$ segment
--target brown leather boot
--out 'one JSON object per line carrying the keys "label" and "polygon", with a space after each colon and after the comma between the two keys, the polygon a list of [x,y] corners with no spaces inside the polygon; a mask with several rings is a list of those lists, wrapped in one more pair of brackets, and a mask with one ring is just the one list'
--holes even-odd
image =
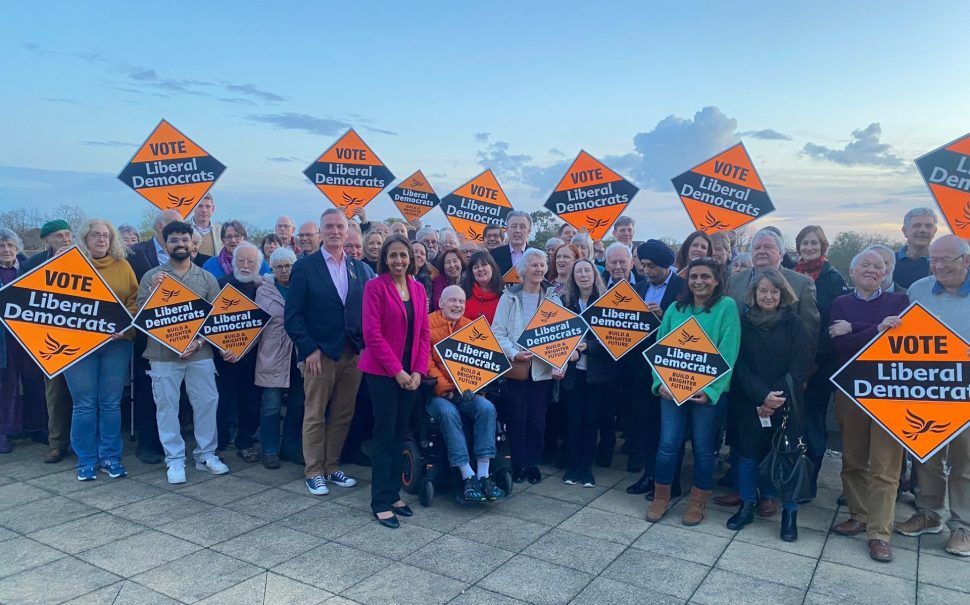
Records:
{"label": "brown leather boot", "polygon": [[704,512],[707,501],[712,491],[708,490],[702,490],[692,486],[689,496],[688,505],[682,519],[682,524],[686,526],[697,526],[704,518]]}
{"label": "brown leather boot", "polygon": [[647,521],[656,523],[661,520],[668,509],[671,496],[671,485],[665,485],[657,483],[655,485],[654,498],[647,511],[645,517]]}

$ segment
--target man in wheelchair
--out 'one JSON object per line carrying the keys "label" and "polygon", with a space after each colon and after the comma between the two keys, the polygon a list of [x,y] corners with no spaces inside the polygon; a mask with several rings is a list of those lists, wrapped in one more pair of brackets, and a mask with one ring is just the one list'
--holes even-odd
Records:
{"label": "man in wheelchair", "polygon": [[[489,464],[496,454],[496,411],[494,405],[482,396],[469,392],[459,393],[450,378],[438,354],[432,346],[428,377],[435,378],[434,395],[427,404],[427,412],[438,424],[446,444],[449,466],[459,469],[463,482],[459,501],[470,502],[494,501],[504,498],[506,494],[489,475]],[[440,295],[439,310],[429,315],[430,338],[432,343],[437,343],[470,322],[464,315],[466,296],[461,287],[453,285],[445,288]],[[473,443],[477,469],[472,470],[462,422],[463,417],[473,421]]]}

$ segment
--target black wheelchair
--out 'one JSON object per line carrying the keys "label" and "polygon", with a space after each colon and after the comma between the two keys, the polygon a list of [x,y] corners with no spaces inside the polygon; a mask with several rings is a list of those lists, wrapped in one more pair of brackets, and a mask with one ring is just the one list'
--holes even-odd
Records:
{"label": "black wheelchair", "polygon": [[[422,382],[421,391],[411,424],[411,435],[405,439],[402,454],[402,486],[408,494],[417,494],[422,507],[431,506],[436,490],[461,490],[461,473],[449,466],[446,445],[439,424],[426,411],[426,405],[434,395],[433,388],[436,381],[427,379]],[[496,439],[496,455],[489,468],[489,473],[495,484],[507,494],[511,495],[513,484],[511,466],[511,456],[506,426],[499,411],[497,416]],[[503,380],[499,379],[486,387],[480,394],[494,404],[498,413],[505,397]],[[473,428],[470,423],[463,423],[466,443],[472,443]],[[476,460],[471,456],[470,462],[474,469]]]}

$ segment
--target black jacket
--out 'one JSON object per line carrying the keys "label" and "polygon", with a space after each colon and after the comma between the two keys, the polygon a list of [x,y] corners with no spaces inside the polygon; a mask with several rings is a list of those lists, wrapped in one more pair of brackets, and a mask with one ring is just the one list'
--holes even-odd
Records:
{"label": "black jacket", "polygon": [[[762,458],[766,453],[772,431],[762,429],[756,411],[770,391],[783,391],[788,403],[802,405],[803,387],[809,376],[811,365],[811,347],[806,347],[805,342],[809,337],[802,322],[790,308],[785,308],[777,322],[769,329],[754,326],[747,311],[741,317],[741,340],[739,354],[734,368],[729,398],[728,430],[731,444],[738,447],[743,457]],[[772,416],[772,430],[777,429],[781,421],[781,409]],[[802,411],[797,407],[792,409],[792,422],[798,423]],[[786,374],[791,374],[796,393],[791,393],[786,380]]]}
{"label": "black jacket", "polygon": [[158,258],[153,237],[145,241],[136,243],[130,247],[130,252],[126,258],[134,271],[137,280],[140,282],[145,273],[161,264]]}
{"label": "black jacket", "polygon": [[[620,365],[612,359],[610,354],[590,329],[586,337],[587,348],[586,355],[587,359],[586,384],[600,384],[614,381],[620,379]],[[562,383],[562,388],[568,389],[576,387],[575,381],[578,375],[576,367],[577,362],[571,362],[567,364],[566,373]],[[567,305],[567,308],[577,314],[582,314],[578,301]]]}
{"label": "black jacket", "polygon": [[[621,360],[625,370],[642,381],[647,380],[646,387],[649,392],[653,380],[649,365],[643,356],[643,352],[650,346],[655,343],[656,337],[654,332],[632,351],[626,354]],[[671,304],[675,303],[680,294],[686,290],[686,281],[675,272],[671,271],[670,279],[659,304],[662,310],[666,311]],[[646,295],[650,282],[645,278],[638,281],[634,288],[635,292],[643,299]]]}
{"label": "black jacket", "polygon": [[818,347],[816,357],[817,362],[820,367],[831,365],[835,361],[836,357],[828,332],[828,328],[831,322],[831,307],[834,300],[849,291],[843,276],[826,261],[823,266],[818,277],[815,282],[816,290],[816,303],[820,316],[820,325]]}
{"label": "black jacket", "polygon": [[339,360],[346,344],[350,343],[356,352],[362,351],[364,345],[362,333],[362,298],[364,285],[372,272],[364,263],[345,255],[348,274],[348,291],[345,303],[341,301],[321,251],[298,260],[293,267],[284,315],[284,328],[297,348],[298,360],[304,360],[317,350],[334,360]]}
{"label": "black jacket", "polygon": [[23,275],[53,257],[55,251],[49,248],[28,258],[24,261],[21,261],[19,267],[18,274]]}

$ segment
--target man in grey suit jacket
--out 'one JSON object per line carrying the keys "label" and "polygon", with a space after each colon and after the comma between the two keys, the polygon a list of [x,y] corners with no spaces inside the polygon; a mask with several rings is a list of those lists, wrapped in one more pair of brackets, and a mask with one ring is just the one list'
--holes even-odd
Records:
{"label": "man in grey suit jacket", "polygon": [[727,281],[726,293],[736,301],[740,311],[744,312],[746,292],[758,272],[768,269],[775,269],[780,271],[799,298],[795,310],[809,335],[808,344],[814,350],[817,343],[820,326],[820,317],[816,302],[816,291],[814,282],[810,277],[782,267],[781,263],[785,248],[782,237],[770,229],[762,229],[756,233],[751,242],[751,251],[754,267],[750,270],[734,274]]}

